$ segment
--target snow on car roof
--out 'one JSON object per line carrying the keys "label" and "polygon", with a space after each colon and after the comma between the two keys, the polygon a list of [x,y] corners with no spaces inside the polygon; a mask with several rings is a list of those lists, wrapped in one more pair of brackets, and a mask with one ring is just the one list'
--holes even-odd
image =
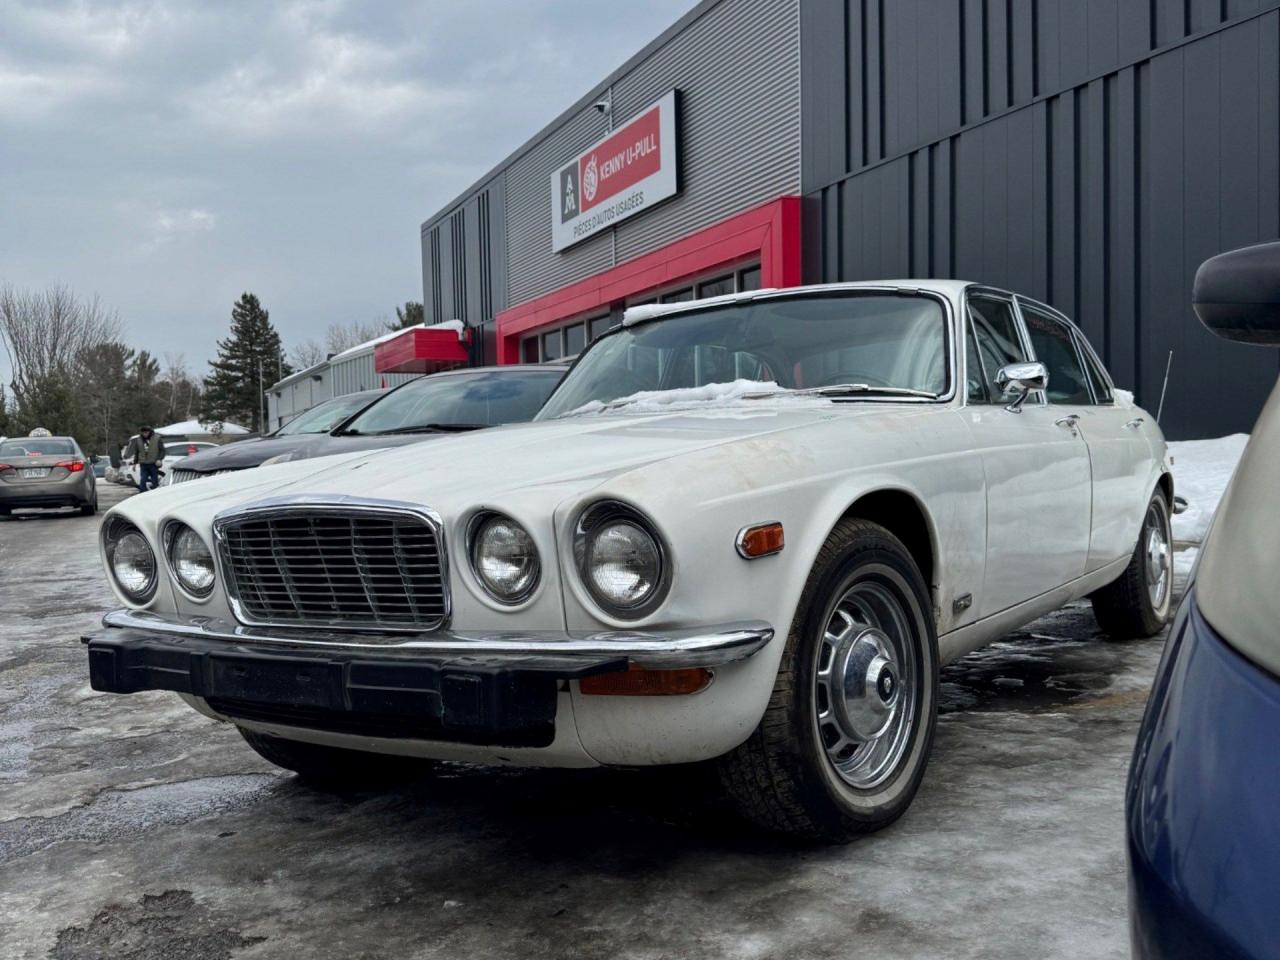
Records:
{"label": "snow on car roof", "polygon": [[622,326],[629,326],[668,315],[752,300],[852,290],[894,289],[903,292],[925,290],[950,298],[958,297],[966,288],[975,284],[971,281],[936,279],[888,279],[884,280],[821,284],[784,288],[766,288],[677,303],[638,305],[625,309]]}

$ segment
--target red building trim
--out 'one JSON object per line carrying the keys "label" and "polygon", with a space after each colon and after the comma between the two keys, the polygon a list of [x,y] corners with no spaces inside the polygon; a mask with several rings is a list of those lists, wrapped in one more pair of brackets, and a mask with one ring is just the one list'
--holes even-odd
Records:
{"label": "red building trim", "polygon": [[468,344],[470,339],[470,331],[464,331],[462,338],[455,329],[416,328],[408,330],[393,338],[374,345],[374,366],[377,373],[428,373],[466,364],[469,358]]}
{"label": "red building trim", "polygon": [[498,363],[519,363],[521,336],[577,315],[589,313],[636,296],[712,270],[759,256],[762,287],[790,287],[801,284],[801,198],[783,197],[713,225],[654,252],[633,259],[594,276],[500,312],[495,318]]}

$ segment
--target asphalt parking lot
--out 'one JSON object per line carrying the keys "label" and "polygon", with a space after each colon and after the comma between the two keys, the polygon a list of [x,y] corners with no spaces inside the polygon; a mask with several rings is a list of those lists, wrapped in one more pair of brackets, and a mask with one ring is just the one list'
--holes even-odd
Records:
{"label": "asphalt parking lot", "polygon": [[[935,753],[921,793],[906,818],[885,832],[841,848],[795,848],[760,836],[728,818],[697,771],[491,771],[457,765],[439,778],[390,792],[335,796],[314,792],[255,757],[232,728],[214,724],[167,694],[103,695],[89,689],[80,637],[112,603],[96,557],[97,519],[68,514],[0,520],[0,958],[336,958],[372,960],[426,957],[809,958],[863,956],[929,958],[1127,957],[1122,809],[1125,768],[1163,640],[1116,645],[1098,638],[1088,605],[1074,605],[947,669]],[[102,483],[103,509],[127,492]]]}

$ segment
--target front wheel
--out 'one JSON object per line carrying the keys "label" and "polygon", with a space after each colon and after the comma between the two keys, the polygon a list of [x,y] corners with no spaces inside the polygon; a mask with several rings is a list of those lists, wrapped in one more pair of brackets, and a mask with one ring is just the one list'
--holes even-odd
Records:
{"label": "front wheel", "polygon": [[1096,621],[1112,639],[1130,639],[1151,637],[1160,632],[1168,620],[1172,609],[1173,565],[1172,537],[1169,507],[1162,490],[1157,489],[1148,505],[1136,547],[1124,572],[1117,580],[1093,593],[1091,597]]}
{"label": "front wheel", "polygon": [[802,596],[765,715],[750,739],[720,760],[721,781],[742,813],[753,822],[772,830],[828,842],[844,842],[892,823],[908,808],[924,776],[937,715],[938,653],[928,588],[915,562],[902,543],[885,528],[865,520],[846,520],[838,524],[819,554]]}

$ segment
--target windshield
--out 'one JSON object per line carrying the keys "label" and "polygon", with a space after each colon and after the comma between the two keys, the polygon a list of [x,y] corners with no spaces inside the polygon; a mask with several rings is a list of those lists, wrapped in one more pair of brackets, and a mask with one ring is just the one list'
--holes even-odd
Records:
{"label": "windshield", "polygon": [[75,453],[75,449],[71,440],[54,438],[27,438],[0,443],[0,458],[47,455],[67,455]]}
{"label": "windshield", "polygon": [[765,299],[707,309],[625,327],[603,338],[585,353],[538,416],[541,420],[565,414],[593,402],[606,403],[644,391],[685,389],[743,380],[773,383],[790,390],[857,385],[848,397],[900,395],[902,391],[936,397],[948,390],[946,319],[941,303],[930,297],[876,292]]}
{"label": "windshield", "polygon": [[345,433],[373,434],[399,431],[463,429],[529,421],[543,404],[560,377],[560,371],[531,369],[518,371],[493,371],[425,377],[400,387],[375,403],[348,424]]}
{"label": "windshield", "polygon": [[332,399],[324,402],[292,419],[277,430],[273,436],[285,436],[327,433],[344,420],[370,403],[373,399],[367,394],[362,393]]}

